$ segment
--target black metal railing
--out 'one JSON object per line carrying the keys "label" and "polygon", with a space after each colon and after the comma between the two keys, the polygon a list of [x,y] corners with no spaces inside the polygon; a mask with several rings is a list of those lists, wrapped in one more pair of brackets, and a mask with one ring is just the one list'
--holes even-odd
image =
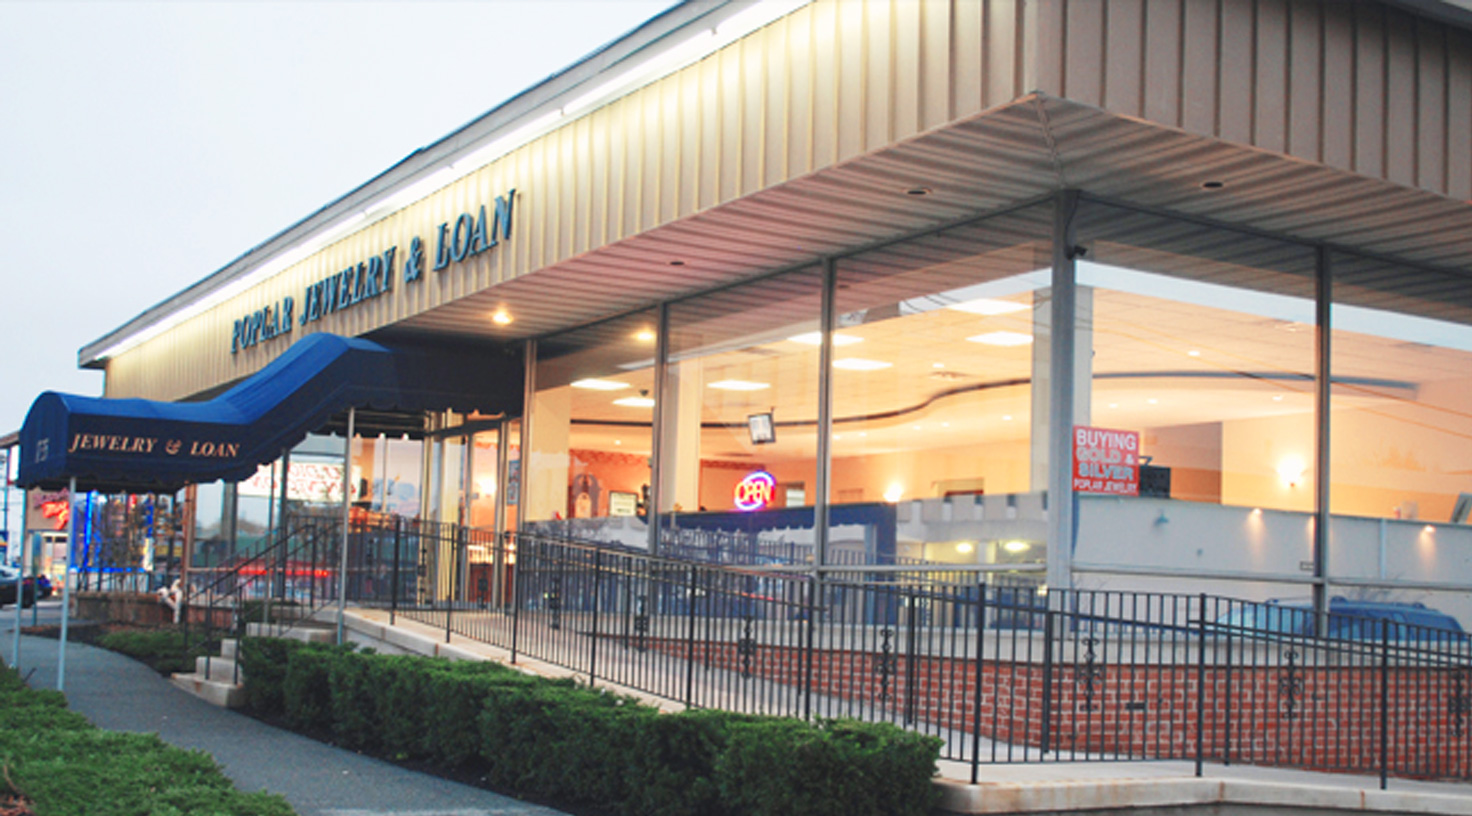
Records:
{"label": "black metal railing", "polygon": [[314,616],[316,612],[339,597],[342,520],[326,516],[301,516],[268,537],[268,545],[253,553],[240,555],[223,565],[191,569],[179,600],[184,641],[187,647],[204,651],[207,672],[213,659],[209,646],[223,637],[239,637],[249,624],[258,624],[265,633],[278,636]]}
{"label": "black metal railing", "polygon": [[905,565],[844,565],[822,569],[715,564],[532,535],[495,537],[451,525],[398,521],[353,529],[348,598],[457,634],[511,650],[512,659],[532,658],[565,667],[593,683],[611,683],[693,706],[798,717],[844,717],[890,722],[943,739],[942,757],[973,763],[1177,760],[1274,766],[1413,777],[1472,779],[1472,645],[1464,632],[1380,619],[1313,621],[1312,612],[1261,614],[1270,605],[1214,596],[1093,590],[1045,591],[1037,573]]}

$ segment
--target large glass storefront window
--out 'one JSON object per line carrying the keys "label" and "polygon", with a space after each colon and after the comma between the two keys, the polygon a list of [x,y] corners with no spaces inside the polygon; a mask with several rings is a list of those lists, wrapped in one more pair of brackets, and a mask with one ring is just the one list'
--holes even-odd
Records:
{"label": "large glass storefront window", "polygon": [[538,342],[535,374],[536,390],[528,410],[531,424],[531,445],[518,506],[528,530],[638,546],[647,545],[647,497],[650,491],[657,312],[649,311],[609,321]]}
{"label": "large glass storefront window", "polygon": [[1050,204],[970,224],[840,260],[837,265],[836,318],[832,368],[831,552],[840,557],[958,563],[1040,562],[1045,555],[1046,403],[1033,383],[1047,371],[1049,350],[1044,318],[1050,274],[1052,209]]}
{"label": "large glass storefront window", "polygon": [[1075,486],[1078,496],[1077,566],[1142,566],[1186,572],[1250,572],[1302,578],[1313,557],[1316,360],[1316,255],[1312,248],[1103,205],[1085,204],[1078,215],[1080,255],[1076,260],[1077,298],[1074,429]]}
{"label": "large glass storefront window", "polygon": [[1388,580],[1465,586],[1472,577],[1466,553],[1472,552],[1472,464],[1472,290],[1465,277],[1336,253],[1331,259],[1332,276],[1330,434],[1330,565],[1333,575],[1348,580],[1334,592],[1358,598],[1435,605],[1465,621],[1472,620],[1472,608],[1465,591],[1433,592],[1431,588],[1388,590],[1356,583]]}
{"label": "large glass storefront window", "polygon": [[805,562],[812,557],[817,452],[820,334],[823,282],[821,269],[810,268],[774,276],[669,306],[670,343],[662,406],[666,431],[662,448],[663,464],[659,497],[663,517],[659,543],[663,551],[723,561]]}

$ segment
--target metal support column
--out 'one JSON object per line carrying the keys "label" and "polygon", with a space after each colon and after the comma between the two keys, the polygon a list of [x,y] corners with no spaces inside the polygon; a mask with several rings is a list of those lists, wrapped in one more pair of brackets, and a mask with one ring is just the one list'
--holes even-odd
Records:
{"label": "metal support column", "polygon": [[647,525],[647,548],[652,555],[660,554],[660,538],[659,533],[661,513],[659,509],[662,498],[660,481],[665,455],[663,441],[668,413],[664,410],[667,403],[666,395],[670,324],[668,303],[661,303],[658,308],[658,319],[653,390],[655,395],[655,404],[652,410],[652,428],[650,472],[649,477],[650,492],[645,513]]}
{"label": "metal support column", "polygon": [[[69,479],[67,536],[68,546],[67,555],[62,572],[63,599],[58,659],[57,682],[57,691],[64,691],[66,659],[66,650],[68,639],[69,612],[73,599],[73,595],[69,580],[70,574],[70,560],[76,527],[76,480],[74,476]],[[21,601],[21,586],[17,585],[17,608]]]}
{"label": "metal support column", "polygon": [[1048,538],[1046,579],[1050,590],[1071,588],[1074,539],[1075,509],[1072,485],[1072,430],[1074,421],[1073,390],[1075,374],[1076,267],[1077,247],[1075,219],[1080,204],[1078,191],[1066,190],[1055,197],[1050,320],[1049,401],[1048,484]]}
{"label": "metal support column", "polygon": [[345,606],[347,587],[348,553],[351,501],[350,490],[352,445],[355,432],[355,408],[349,406],[345,441],[342,486],[342,528],[340,547],[336,634],[336,643],[340,645],[345,642]]}
{"label": "metal support column", "polygon": [[1320,245],[1317,250],[1315,411],[1316,415],[1315,450],[1315,516],[1313,536],[1313,579],[1312,596],[1316,633],[1322,635],[1327,629],[1328,600],[1330,596],[1328,582],[1329,537],[1330,429],[1332,349],[1331,341],[1332,275],[1330,250]]}

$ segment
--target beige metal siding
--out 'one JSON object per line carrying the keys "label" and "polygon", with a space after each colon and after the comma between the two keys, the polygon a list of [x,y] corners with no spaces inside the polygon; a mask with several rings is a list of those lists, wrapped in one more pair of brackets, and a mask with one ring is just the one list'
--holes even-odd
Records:
{"label": "beige metal siding", "polygon": [[290,294],[301,304],[304,287],[367,256],[398,245],[400,267],[412,235],[424,240],[431,255],[436,227],[514,187],[518,190],[512,239],[448,272],[429,272],[417,286],[396,281],[394,292],[309,324],[308,330],[359,335],[494,285],[825,167],[1009,101],[1026,92],[1020,80],[1019,41],[1026,39],[1024,17],[1036,10],[1019,0],[917,2],[913,0],[820,0],[678,72],[580,118],[430,197],[352,235],[243,295],[108,362],[107,394],[177,400],[257,371],[304,331],[297,325],[291,337],[274,339],[232,355],[229,351],[232,321]]}
{"label": "beige metal siding", "polygon": [[1465,200],[1472,185],[1472,67],[1467,33],[1374,3],[1297,0],[1044,0],[1038,31],[1038,90],[1108,110]]}
{"label": "beige metal siding", "polygon": [[[241,296],[109,361],[107,394],[180,399],[244,377],[277,355],[304,329],[231,355],[231,322],[290,294],[301,310],[305,286],[396,245],[400,269],[411,238],[421,237],[432,257],[436,226],[517,189],[513,235],[493,250],[443,272],[426,271],[424,280],[307,325],[312,330],[361,335],[557,264],[1011,102],[1035,90],[1195,133],[1255,146],[1463,199],[1472,197],[1472,52],[1467,35],[1374,4],[1275,0],[820,0],[656,82],[578,118],[431,196],[359,231]],[[843,201],[823,204],[815,219],[848,217]],[[617,263],[600,272],[599,286],[619,286]],[[465,309],[464,321],[488,321],[489,315]],[[871,176],[899,187],[906,178]],[[851,222],[857,237],[866,224]]]}

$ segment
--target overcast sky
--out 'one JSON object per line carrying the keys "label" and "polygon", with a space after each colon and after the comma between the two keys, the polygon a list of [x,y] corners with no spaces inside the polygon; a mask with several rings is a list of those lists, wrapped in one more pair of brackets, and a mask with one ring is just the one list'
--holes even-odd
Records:
{"label": "overcast sky", "polygon": [[[672,0],[481,0],[477,2],[72,2],[0,0],[0,273],[4,294],[0,316],[0,435],[20,428],[32,400],[45,389],[99,395],[103,377],[77,368],[77,350],[421,148],[673,5]],[[11,527],[20,525],[13,503]]]}

